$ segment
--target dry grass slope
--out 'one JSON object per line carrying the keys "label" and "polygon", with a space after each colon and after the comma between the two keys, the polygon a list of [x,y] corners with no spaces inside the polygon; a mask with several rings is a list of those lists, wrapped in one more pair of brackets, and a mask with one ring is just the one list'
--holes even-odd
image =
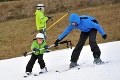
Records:
{"label": "dry grass slope", "polygon": [[[30,48],[32,41],[33,37],[34,39],[37,32],[35,34],[31,34],[31,32],[35,30],[35,17],[30,17],[32,18],[27,18],[23,19],[10,21],[6,22],[0,23],[0,59],[4,59],[11,58],[15,57],[22,56],[22,53],[26,51],[31,51]],[[97,42],[100,43],[115,41],[120,40],[120,25],[119,27],[120,21],[120,3],[116,4],[110,5],[105,5],[97,7],[84,8],[84,9],[73,10],[70,12],[74,12],[80,14],[80,15],[85,14],[90,15],[96,17],[99,22],[104,29],[108,35],[108,38],[105,40],[102,39],[100,34],[98,32],[97,37]],[[61,21],[57,24],[47,31],[47,41],[48,45],[50,45],[54,43],[54,42],[57,38],[63,31],[67,26],[69,24],[68,19],[69,16],[67,16]],[[72,41],[74,47],[76,45],[79,38],[79,36],[80,32],[76,30],[73,30],[64,40],[68,39]],[[53,21],[49,21],[47,25],[47,27],[48,27],[66,13],[67,12],[61,12],[63,13],[50,14],[54,16],[53,19]],[[56,48],[52,48],[52,50],[54,50],[66,48],[66,45],[62,45]],[[86,45],[88,44],[88,40],[87,39]]]}

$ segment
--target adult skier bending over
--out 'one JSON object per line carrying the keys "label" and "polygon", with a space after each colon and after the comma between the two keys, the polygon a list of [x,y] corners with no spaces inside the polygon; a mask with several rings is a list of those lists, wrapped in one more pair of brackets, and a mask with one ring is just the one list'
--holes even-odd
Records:
{"label": "adult skier bending over", "polygon": [[85,15],[79,16],[78,14],[74,13],[72,13],[69,18],[69,20],[70,24],[68,26],[64,31],[58,38],[55,42],[54,45],[55,43],[55,47],[58,46],[58,42],[60,41],[65,37],[74,29],[82,30],[81,31],[81,32],[79,40],[75,48],[72,53],[71,58],[70,62],[71,60],[71,62],[69,67],[71,68],[77,66],[77,62],[79,58],[80,53],[85,43],[85,42],[89,36],[89,42],[91,49],[91,50],[93,53],[94,60],[93,62],[94,64],[98,64],[102,62],[102,60],[100,58],[101,52],[96,42],[96,38],[97,30],[102,36],[102,38],[106,39],[107,36],[105,32],[102,27],[98,24],[97,20],[93,17]]}

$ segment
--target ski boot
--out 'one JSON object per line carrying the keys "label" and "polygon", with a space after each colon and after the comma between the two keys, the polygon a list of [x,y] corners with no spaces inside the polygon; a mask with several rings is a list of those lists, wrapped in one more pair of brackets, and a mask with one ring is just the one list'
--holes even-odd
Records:
{"label": "ski boot", "polygon": [[47,72],[48,72],[47,69],[47,67],[42,68],[44,69],[40,69],[42,70],[38,73],[41,74]]}
{"label": "ski boot", "polygon": [[99,58],[94,58],[93,64],[99,64],[103,63],[101,59]]}
{"label": "ski boot", "polygon": [[78,65],[77,64],[77,63],[71,61],[69,68],[73,68]]}

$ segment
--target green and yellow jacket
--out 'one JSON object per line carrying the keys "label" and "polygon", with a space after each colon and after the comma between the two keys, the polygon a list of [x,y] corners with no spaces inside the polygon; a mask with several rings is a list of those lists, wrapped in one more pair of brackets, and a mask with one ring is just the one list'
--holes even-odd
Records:
{"label": "green and yellow jacket", "polygon": [[45,28],[46,30],[46,22],[48,19],[48,17],[45,17],[44,12],[41,10],[36,10],[35,14],[36,16],[36,24],[37,30],[40,30]]}
{"label": "green and yellow jacket", "polygon": [[[44,47],[46,44],[45,39],[42,44],[38,44],[35,38],[32,43],[31,49],[32,51],[34,47],[35,48],[39,49],[44,48]],[[44,54],[45,50],[45,49],[42,50],[34,52],[35,55]]]}

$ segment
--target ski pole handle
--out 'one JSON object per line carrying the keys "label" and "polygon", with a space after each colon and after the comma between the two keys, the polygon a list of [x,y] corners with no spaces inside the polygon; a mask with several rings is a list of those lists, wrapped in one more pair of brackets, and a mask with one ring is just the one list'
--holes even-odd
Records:
{"label": "ski pole handle", "polygon": [[23,53],[23,56],[26,57],[27,55],[31,55],[33,52],[34,51],[30,52],[27,52]]}
{"label": "ski pole handle", "polygon": [[27,55],[26,56],[27,52],[26,52],[22,54],[24,55],[22,56],[26,57]]}

